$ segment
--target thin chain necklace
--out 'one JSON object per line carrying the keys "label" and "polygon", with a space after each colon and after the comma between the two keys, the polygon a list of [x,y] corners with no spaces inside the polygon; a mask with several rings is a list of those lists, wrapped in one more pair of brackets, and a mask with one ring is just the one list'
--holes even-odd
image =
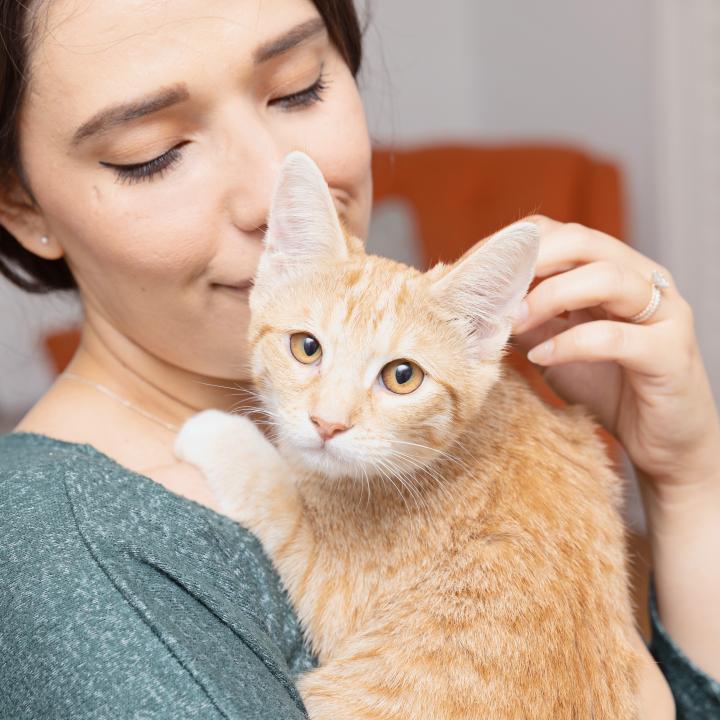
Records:
{"label": "thin chain necklace", "polygon": [[73,372],[66,371],[59,377],[63,378],[72,379],[96,390],[142,416],[160,425],[171,432],[176,433],[180,430],[179,426],[167,422],[147,411],[139,407],[117,394],[109,388],[104,385],[89,380]]}

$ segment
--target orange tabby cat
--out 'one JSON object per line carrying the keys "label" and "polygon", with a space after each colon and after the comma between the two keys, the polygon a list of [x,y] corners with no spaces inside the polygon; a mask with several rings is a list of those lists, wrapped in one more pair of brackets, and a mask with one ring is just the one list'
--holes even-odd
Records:
{"label": "orange tabby cat", "polygon": [[257,534],[283,581],[320,665],[298,682],[312,720],[452,720],[473,718],[553,720],[624,720],[636,717],[632,616],[623,553],[623,529],[617,510],[621,482],[611,470],[591,419],[581,408],[549,409],[511,372],[501,378],[501,356],[509,335],[511,315],[531,282],[538,246],[537,228],[527,222],[509,226],[452,266],[438,265],[426,273],[363,252],[361,242],[344,234],[322,174],[308,157],[295,152],[285,161],[274,198],[264,252],[250,301],[252,368],[279,450],[246,418],[209,411],[190,419],[178,437],[177,454],[204,470],[226,512]]}

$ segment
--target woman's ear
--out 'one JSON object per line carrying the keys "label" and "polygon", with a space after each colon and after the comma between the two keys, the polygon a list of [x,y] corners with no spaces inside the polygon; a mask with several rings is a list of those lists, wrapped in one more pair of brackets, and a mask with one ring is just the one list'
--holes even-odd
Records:
{"label": "woman's ear", "polygon": [[49,233],[43,216],[14,173],[0,187],[0,223],[28,251],[42,258],[49,260],[57,260],[65,254],[62,247]]}

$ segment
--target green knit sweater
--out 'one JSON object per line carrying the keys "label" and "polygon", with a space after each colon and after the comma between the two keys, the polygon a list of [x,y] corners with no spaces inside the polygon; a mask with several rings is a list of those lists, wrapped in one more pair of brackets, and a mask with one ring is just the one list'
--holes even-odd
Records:
{"label": "green knit sweater", "polygon": [[[307,717],[292,679],[314,665],[278,578],[256,539],[232,520],[170,492],[151,480],[128,470],[89,446],[65,443],[34,434],[13,434],[0,437],[0,718],[10,720],[29,718],[169,719],[293,720]],[[673,687],[681,719],[720,718],[720,685],[690,666],[655,619],[654,650]]]}

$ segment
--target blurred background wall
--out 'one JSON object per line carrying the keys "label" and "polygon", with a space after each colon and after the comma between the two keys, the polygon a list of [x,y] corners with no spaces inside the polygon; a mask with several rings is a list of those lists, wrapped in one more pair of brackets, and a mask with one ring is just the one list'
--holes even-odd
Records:
{"label": "blurred background wall", "polygon": [[0,277],[0,433],[9,430],[50,384],[54,375],[54,370],[43,346],[43,338],[48,333],[61,330],[78,322],[80,317],[80,309],[74,297],[67,294],[59,294],[48,296],[31,296],[19,290]]}
{"label": "blurred background wall", "polygon": [[[671,269],[680,288],[695,310],[697,331],[716,397],[720,400],[720,1],[708,0],[605,0],[601,3],[572,0],[443,0],[442,4],[428,0],[363,1],[361,11],[370,13],[363,87],[373,139],[383,144],[404,146],[449,141],[490,144],[530,141],[568,144],[610,161],[620,169],[624,181],[626,241]],[[380,226],[376,245],[406,258],[411,222],[394,217],[388,233]]]}
{"label": "blurred background wall", "polygon": [[[601,3],[569,0],[371,0],[371,18],[366,37],[366,62],[361,81],[373,138],[382,145],[413,146],[451,142],[502,146],[522,141],[569,145],[614,163],[623,172],[627,241],[669,267],[696,311],[698,331],[716,394],[720,398],[720,77],[720,2],[713,0],[605,0]],[[71,297],[30,298],[0,281],[0,430],[11,425],[52,380],[52,369],[39,344],[44,333],[77,321],[79,310]],[[411,262],[420,262],[413,217],[400,205],[379,205],[371,232],[371,248]],[[367,14],[366,0],[359,0],[361,15]]]}
{"label": "blurred background wall", "polygon": [[601,3],[572,0],[443,0],[441,5],[431,0],[370,0],[370,15],[363,86],[372,134],[381,143],[413,144],[449,140],[499,142],[528,139],[571,144],[600,154],[618,163],[626,177],[633,239],[650,250],[653,230],[653,122],[655,95],[654,31],[657,0],[605,0]]}

